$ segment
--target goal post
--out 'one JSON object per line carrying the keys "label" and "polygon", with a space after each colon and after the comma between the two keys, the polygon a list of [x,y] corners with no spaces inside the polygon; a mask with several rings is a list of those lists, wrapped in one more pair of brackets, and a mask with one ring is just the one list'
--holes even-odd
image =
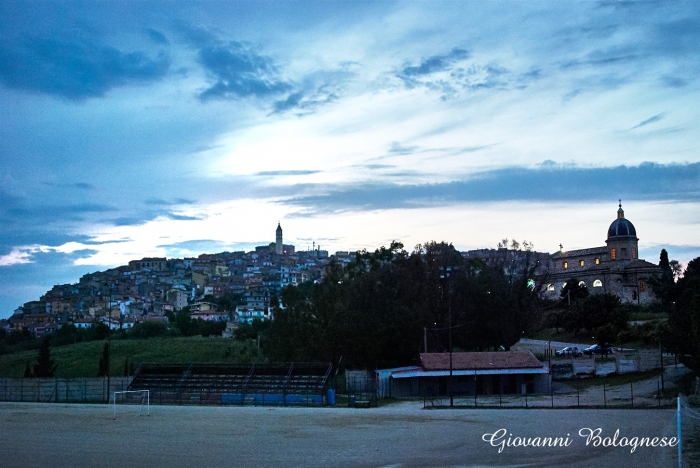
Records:
{"label": "goal post", "polygon": [[115,391],[112,396],[113,418],[116,419],[117,411],[117,404],[122,405],[138,406],[138,415],[141,416],[145,406],[145,415],[150,416],[150,390],[131,390],[129,391]]}

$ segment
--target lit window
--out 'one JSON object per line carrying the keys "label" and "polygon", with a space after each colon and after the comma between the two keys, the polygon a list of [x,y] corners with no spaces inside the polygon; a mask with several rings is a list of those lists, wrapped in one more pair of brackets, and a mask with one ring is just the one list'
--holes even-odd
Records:
{"label": "lit window", "polygon": [[632,248],[632,259],[636,259],[637,257],[637,250],[636,248]]}
{"label": "lit window", "polygon": [[645,282],[643,281],[641,282],[640,283],[640,291],[646,291],[647,286]]}
{"label": "lit window", "polygon": [[611,259],[614,260],[616,259],[616,249],[612,248],[610,252],[611,256]]}
{"label": "lit window", "polygon": [[595,258],[595,263],[596,265],[600,264],[600,258]]}
{"label": "lit window", "polygon": [[602,281],[598,279],[596,279],[593,283],[593,287],[602,287]]}
{"label": "lit window", "polygon": [[554,285],[552,284],[548,284],[547,287],[547,291],[554,291],[555,289]]}
{"label": "lit window", "polygon": [[579,264],[582,268],[585,264],[585,261],[584,260],[580,260],[579,263]]}
{"label": "lit window", "polygon": [[568,268],[568,262],[563,262],[563,268],[566,269]]}
{"label": "lit window", "polygon": [[584,281],[580,281],[579,284],[579,286],[585,288],[586,286],[585,282]]}

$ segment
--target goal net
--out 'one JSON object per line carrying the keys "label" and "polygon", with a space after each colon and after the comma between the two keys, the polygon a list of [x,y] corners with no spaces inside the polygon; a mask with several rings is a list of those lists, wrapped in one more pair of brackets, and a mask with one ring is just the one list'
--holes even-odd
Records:
{"label": "goal net", "polygon": [[150,390],[133,390],[131,391],[117,391],[113,393],[112,401],[113,411],[113,418],[116,419],[117,415],[117,407],[120,407],[119,414],[133,414],[150,416]]}
{"label": "goal net", "polygon": [[696,396],[687,397],[681,394],[678,398],[677,403],[677,429],[679,442],[678,447],[679,462],[678,467],[699,466],[700,460],[700,397]]}

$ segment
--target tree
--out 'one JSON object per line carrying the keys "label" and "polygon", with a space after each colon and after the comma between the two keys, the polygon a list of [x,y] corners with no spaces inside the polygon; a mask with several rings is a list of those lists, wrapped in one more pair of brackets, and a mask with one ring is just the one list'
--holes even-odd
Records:
{"label": "tree", "polygon": [[53,377],[57,366],[51,358],[50,345],[50,337],[46,336],[42,341],[38,352],[37,363],[34,367],[33,372],[33,376],[39,378],[48,378]]}
{"label": "tree", "polygon": [[659,265],[661,272],[660,277],[650,279],[650,284],[655,293],[660,300],[664,308],[668,309],[672,301],[672,297],[674,288],[674,274],[666,249],[661,249]]}
{"label": "tree", "polygon": [[683,276],[674,286],[669,296],[670,304],[668,311],[668,330],[663,340],[666,347],[679,356],[680,360],[696,373],[700,373],[700,256],[689,262]]}
{"label": "tree", "polygon": [[97,376],[99,377],[108,376],[110,371],[109,367],[110,361],[110,353],[109,342],[106,342],[104,346],[102,356],[100,357],[99,364],[98,372]]}
{"label": "tree", "polygon": [[601,345],[607,342],[613,342],[618,333],[627,328],[628,318],[627,308],[621,307],[621,301],[616,295],[606,293],[588,296],[575,302],[564,315],[564,328],[577,335],[583,328],[596,337]]}

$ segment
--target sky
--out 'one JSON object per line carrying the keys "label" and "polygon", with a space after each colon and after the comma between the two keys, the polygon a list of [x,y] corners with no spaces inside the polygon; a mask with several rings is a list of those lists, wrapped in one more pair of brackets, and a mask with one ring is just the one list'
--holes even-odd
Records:
{"label": "sky", "polygon": [[656,264],[662,247],[683,264],[700,255],[700,3],[693,1],[352,1],[104,1],[98,2],[0,1],[0,319],[27,301],[36,300],[55,284],[74,283],[86,273],[108,269],[146,256],[177,257],[247,249],[273,241],[278,221],[284,230],[284,241],[306,251],[314,244],[327,251],[374,249],[398,239],[409,252],[419,243],[445,240],[461,250],[495,247],[502,238],[532,241],[535,250],[547,252],[602,246],[621,199],[626,217],[636,226],[641,257]]}

